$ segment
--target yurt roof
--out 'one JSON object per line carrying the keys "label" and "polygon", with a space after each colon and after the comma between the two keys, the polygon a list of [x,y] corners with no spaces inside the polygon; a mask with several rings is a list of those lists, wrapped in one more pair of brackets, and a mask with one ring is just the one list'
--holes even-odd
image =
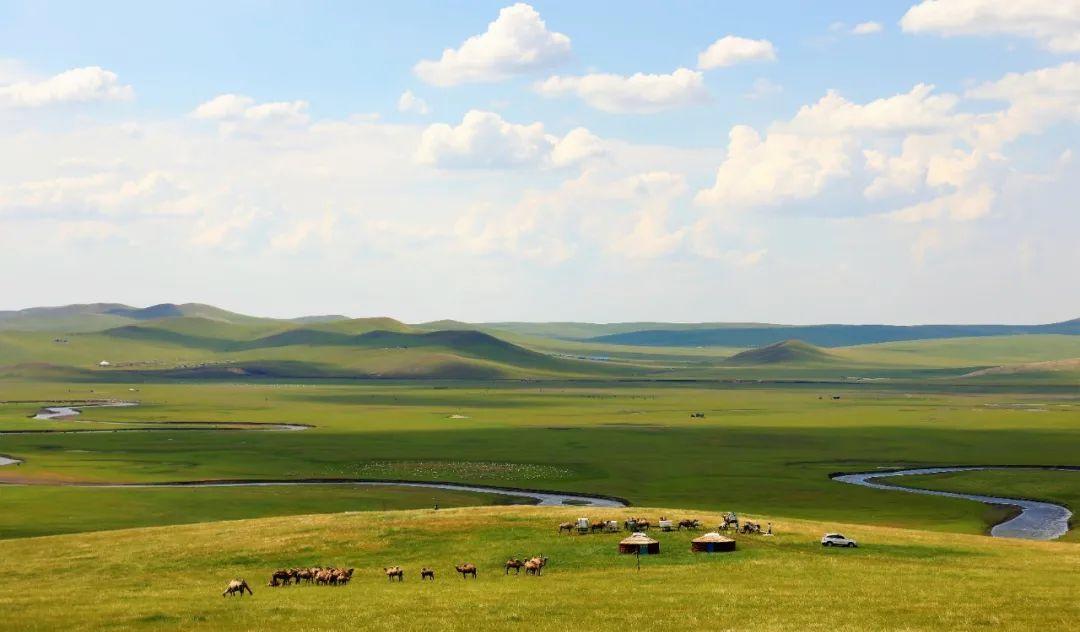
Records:
{"label": "yurt roof", "polygon": [[733,539],[723,536],[716,532],[710,532],[692,540],[693,543],[704,543],[733,542]]}
{"label": "yurt roof", "polygon": [[621,541],[620,544],[633,545],[644,545],[658,543],[658,541],[651,538],[644,533],[640,532],[636,532]]}

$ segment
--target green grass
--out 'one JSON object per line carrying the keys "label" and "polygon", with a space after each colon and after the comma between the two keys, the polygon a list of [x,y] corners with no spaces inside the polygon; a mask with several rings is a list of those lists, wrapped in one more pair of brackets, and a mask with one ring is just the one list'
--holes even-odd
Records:
{"label": "green grass", "polygon": [[0,539],[83,532],[89,528],[101,530],[324,512],[430,508],[437,503],[440,507],[503,504],[513,499],[507,496],[403,487],[368,488],[343,485],[303,487],[213,488],[147,488],[131,489],[24,486],[0,486]]}
{"label": "green grass", "polygon": [[[913,465],[1042,463],[1080,465],[1080,430],[1076,395],[996,393],[922,393],[863,388],[713,388],[665,386],[474,385],[417,382],[405,384],[141,385],[137,393],[117,385],[5,384],[7,399],[72,399],[86,397],[138,397],[143,407],[87,410],[80,422],[28,420],[37,404],[0,404],[0,429],[51,428],[55,429],[116,428],[93,421],[239,421],[311,423],[317,428],[297,433],[230,431],[0,436],[0,452],[26,459],[24,466],[0,468],[0,477],[45,481],[166,481],[229,478],[385,477],[468,482],[615,495],[641,505],[671,505],[697,509],[753,511],[793,517],[979,533],[985,530],[985,508],[978,503],[858,488],[830,481],[829,472]],[[83,517],[86,530],[117,525],[100,525],[91,511]],[[704,420],[689,419],[689,412],[705,412]]]}
{"label": "green grass", "polygon": [[[401,630],[590,629],[885,630],[1070,629],[1080,615],[1079,547],[1070,544],[993,541],[982,537],[772,519],[777,537],[739,536],[736,553],[706,555],[689,553],[687,533],[660,534],[662,554],[643,558],[638,572],[634,557],[615,554],[618,535],[557,536],[554,525],[580,515],[581,510],[518,507],[303,516],[0,542],[0,570],[8,588],[0,592],[6,627],[19,630],[86,629],[340,629]],[[355,567],[354,581],[346,587],[305,586],[271,589],[264,585],[273,568],[316,564]],[[505,576],[500,566],[507,557],[541,554],[551,559],[543,577]],[[825,550],[816,543],[822,532],[836,528],[859,539],[862,547],[852,550]],[[219,596],[228,579],[245,576],[255,593],[242,599]],[[453,573],[453,566],[466,560],[478,564],[479,579],[465,581]],[[382,575],[383,566],[403,565],[407,580],[391,585]],[[437,569],[436,582],[420,583],[417,570],[424,565]],[[640,516],[691,516],[683,511],[639,509]],[[623,518],[624,511],[607,511],[603,517]],[[719,517],[693,513],[711,525]]]}
{"label": "green grass", "polygon": [[[936,475],[906,476],[889,479],[890,484],[946,491],[1044,500],[1070,507],[1075,514],[1080,512],[1080,471],[1020,470],[1022,469],[956,472]],[[1073,530],[1063,536],[1062,541],[1080,542],[1080,534]]]}

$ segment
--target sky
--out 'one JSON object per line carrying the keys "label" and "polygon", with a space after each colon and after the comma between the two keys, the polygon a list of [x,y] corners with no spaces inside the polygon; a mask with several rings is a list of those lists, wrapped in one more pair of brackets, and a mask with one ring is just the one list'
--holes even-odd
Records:
{"label": "sky", "polygon": [[84,302],[203,302],[246,313],[279,317],[326,313],[424,320],[728,321],[793,323],[1040,323],[1080,317],[1080,0],[907,0],[871,2],[410,2],[68,2],[0,0],[0,310]]}

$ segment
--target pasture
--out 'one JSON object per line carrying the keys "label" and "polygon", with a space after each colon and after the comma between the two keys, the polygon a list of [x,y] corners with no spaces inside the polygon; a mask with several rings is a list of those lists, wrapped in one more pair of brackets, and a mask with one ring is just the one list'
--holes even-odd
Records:
{"label": "pasture", "polygon": [[[0,519],[0,538],[291,513],[424,507],[436,501],[445,506],[493,502],[498,499],[437,494],[326,488],[316,490],[56,488],[53,483],[151,482],[238,479],[364,478],[445,481],[613,495],[638,505],[755,512],[801,519],[851,522],[978,534],[1002,517],[1000,512],[976,503],[856,488],[828,480],[830,472],[938,464],[1080,464],[1077,395],[1056,391],[1010,392],[946,389],[886,388],[869,385],[711,385],[514,382],[416,382],[405,383],[101,384],[4,383],[4,401],[20,402],[0,405],[0,430],[125,430],[98,434],[0,434],[0,452],[26,460],[22,466],[0,468],[0,480],[47,485],[0,488],[0,499],[23,508]],[[141,401],[140,407],[87,409],[79,418],[49,421],[28,419],[42,402],[87,398],[129,398]],[[210,429],[194,422],[308,423],[314,427],[302,432],[266,432],[250,428]],[[1077,496],[1077,476],[1049,472],[1066,503]],[[140,427],[159,428],[153,432],[127,432]],[[1028,496],[1040,496],[1035,480]]]}
{"label": "pasture", "polygon": [[[737,552],[710,555],[689,553],[690,532],[659,533],[662,554],[642,558],[639,572],[634,557],[615,554],[616,542],[626,534],[556,536],[555,525],[582,513],[574,509],[517,507],[351,513],[277,518],[0,541],[0,571],[11,589],[0,591],[0,605],[9,628],[23,630],[93,627],[116,629],[342,629],[348,627],[378,630],[566,629],[568,620],[584,629],[855,630],[894,629],[901,620],[905,629],[1068,629],[1080,615],[1078,566],[1080,550],[1072,544],[992,540],[986,537],[754,516],[773,521],[776,537],[737,536]],[[357,569],[349,586],[266,587],[271,571],[280,567],[330,564]],[[504,576],[505,559],[543,553],[551,561],[541,577]],[[827,550],[817,543],[823,531],[836,529],[861,540],[859,549]],[[638,515],[694,516],[713,526],[721,518],[716,513],[637,508]],[[255,591],[248,597],[221,597],[227,580],[244,577]],[[478,580],[463,580],[452,569],[464,561],[478,565]],[[382,568],[400,564],[406,572],[403,582],[388,582]],[[435,568],[437,580],[420,583],[420,566]],[[590,516],[623,518],[624,510],[591,511]]]}

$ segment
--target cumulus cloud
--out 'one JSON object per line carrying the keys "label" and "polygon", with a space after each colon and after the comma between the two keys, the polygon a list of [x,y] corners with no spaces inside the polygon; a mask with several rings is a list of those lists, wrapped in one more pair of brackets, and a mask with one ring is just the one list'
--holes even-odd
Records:
{"label": "cumulus cloud", "polygon": [[1057,66],[1020,73],[1010,73],[998,80],[984,83],[965,92],[967,98],[977,100],[1004,101],[1009,105],[1006,109],[979,117],[976,123],[976,131],[980,144],[989,149],[994,149],[1023,135],[1042,132],[1051,126],[1064,121],[1080,121],[1080,62],[1067,62]]}
{"label": "cumulus cloud", "polygon": [[649,113],[703,103],[709,100],[702,73],[684,68],[680,68],[669,74],[647,74],[639,73],[629,76],[613,74],[592,74],[581,76],[553,76],[535,85],[535,89],[539,94],[550,97],[574,94],[596,109],[613,113]]}
{"label": "cumulus cloud", "polygon": [[785,130],[816,134],[831,134],[860,131],[883,133],[900,133],[940,129],[954,125],[958,116],[954,111],[960,99],[955,95],[948,94],[934,95],[934,85],[918,84],[908,92],[859,104],[848,100],[835,91],[830,90],[816,103],[802,107],[791,121],[782,126]]}
{"label": "cumulus cloud", "polygon": [[69,103],[81,103],[97,101],[120,101],[133,99],[134,92],[131,86],[121,84],[117,74],[97,66],[72,69],[49,78],[40,80],[24,80],[0,86],[0,107],[30,108]]}
{"label": "cumulus cloud", "polygon": [[569,37],[561,33],[549,31],[537,11],[528,4],[518,3],[501,10],[497,19],[489,24],[486,32],[469,38],[457,49],[449,48],[444,50],[439,60],[421,60],[414,68],[416,75],[427,83],[440,86],[450,86],[468,83],[497,82],[516,76],[550,68],[569,59],[571,51],[571,42]]}
{"label": "cumulus cloud", "polygon": [[449,169],[499,169],[529,167],[566,166],[600,155],[603,151],[600,140],[583,128],[577,128],[561,138],[546,131],[542,123],[516,124],[506,121],[496,113],[473,110],[465,114],[461,123],[456,126],[440,123],[429,126],[422,134],[416,157],[418,163]]}
{"label": "cumulus cloud", "polygon": [[1053,52],[1067,53],[1080,51],[1080,2],[1060,0],[924,0],[904,13],[900,23],[904,31],[914,33],[932,33],[945,36],[968,35],[1007,35],[1033,39],[1042,47]]}
{"label": "cumulus cloud", "polygon": [[417,96],[410,90],[406,90],[400,96],[398,100],[397,107],[398,111],[408,113],[412,113],[422,115],[426,115],[430,113],[430,108],[427,102],[423,99]]}
{"label": "cumulus cloud", "polygon": [[772,61],[776,59],[776,50],[772,43],[765,39],[755,40],[732,35],[728,35],[717,40],[698,56],[698,68],[704,70],[730,66],[749,61]]}
{"label": "cumulus cloud", "polygon": [[772,205],[785,201],[811,198],[822,192],[830,182],[850,174],[852,162],[850,140],[836,136],[814,136],[806,137],[788,133],[770,132],[764,138],[751,127],[740,125],[732,128],[726,157],[717,170],[715,181],[711,188],[699,191],[695,199],[698,204],[730,208],[743,208]]}
{"label": "cumulus cloud", "polygon": [[191,114],[194,118],[218,122],[220,131],[225,134],[238,133],[255,133],[259,130],[275,126],[302,126],[309,122],[308,109],[309,103],[304,100],[256,103],[254,99],[245,95],[223,94],[199,105]]}

